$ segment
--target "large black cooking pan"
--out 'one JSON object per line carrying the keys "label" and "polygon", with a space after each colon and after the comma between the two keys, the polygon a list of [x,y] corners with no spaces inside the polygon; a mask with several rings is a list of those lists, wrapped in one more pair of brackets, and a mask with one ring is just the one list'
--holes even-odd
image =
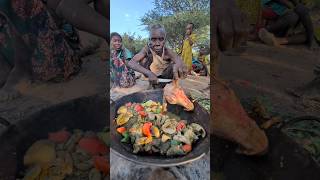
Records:
{"label": "large black cooking pan", "polygon": [[97,131],[102,130],[104,127],[109,125],[109,121],[107,117],[107,108],[108,102],[106,98],[99,95],[81,98],[74,100],[48,108],[36,113],[14,125],[9,126],[7,130],[0,135],[0,180],[13,180],[22,176],[18,173],[23,169],[23,156],[27,149],[36,141],[43,138],[47,138],[48,132],[52,132],[66,128],[68,130],[77,129]]}
{"label": "large black cooking pan", "polygon": [[[284,126],[280,127],[282,128],[274,127],[266,131],[269,141],[269,149],[268,153],[262,156],[246,156],[235,153],[236,145],[222,139],[215,137],[211,137],[211,154],[211,175],[217,173],[224,176],[223,180],[299,180],[320,180],[320,166],[305,149],[298,144],[291,138],[284,134],[281,130]],[[299,120],[304,120],[309,121],[316,120],[319,118],[307,117],[300,117],[289,121],[290,123]]]}
{"label": "large black cooking pan", "polygon": [[168,105],[168,111],[178,115],[182,118],[187,120],[189,123],[194,122],[199,124],[203,126],[207,133],[207,136],[199,141],[193,146],[193,150],[188,154],[184,156],[169,157],[157,155],[137,154],[132,153],[132,145],[120,142],[121,138],[122,138],[120,134],[116,132],[116,124],[114,120],[116,116],[116,112],[119,107],[129,102],[136,102],[140,103],[149,100],[163,102],[163,90],[160,89],[156,90],[151,90],[140,92],[134,93],[123,97],[111,103],[110,116],[111,151],[124,158],[133,162],[145,165],[149,165],[162,167],[166,167],[180,165],[194,161],[204,156],[209,150],[209,116],[208,112],[199,105],[200,104],[195,103],[195,108],[193,112],[188,112],[184,111],[182,107],[175,105]]}

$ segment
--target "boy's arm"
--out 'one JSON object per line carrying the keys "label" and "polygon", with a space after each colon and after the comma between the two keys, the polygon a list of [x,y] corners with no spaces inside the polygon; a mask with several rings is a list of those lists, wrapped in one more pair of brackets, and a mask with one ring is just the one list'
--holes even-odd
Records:
{"label": "boy's arm", "polygon": [[175,79],[184,78],[186,77],[187,71],[185,64],[184,65],[183,61],[180,56],[179,56],[174,52],[171,50],[167,48],[167,52],[170,59],[174,62],[174,66],[173,70],[174,76]]}
{"label": "boy's arm", "polygon": [[189,43],[191,47],[194,43],[195,39],[194,35],[190,35],[186,38],[189,42]]}
{"label": "boy's arm", "polygon": [[144,48],[130,60],[128,64],[128,67],[143,74],[149,78],[150,81],[150,78],[154,78],[154,76],[156,76],[154,73],[140,65],[138,62],[142,61],[146,56],[146,48]]}

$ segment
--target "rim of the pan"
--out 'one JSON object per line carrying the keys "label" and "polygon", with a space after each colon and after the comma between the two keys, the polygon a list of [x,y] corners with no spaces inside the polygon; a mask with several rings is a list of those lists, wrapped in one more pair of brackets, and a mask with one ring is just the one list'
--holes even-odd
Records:
{"label": "rim of the pan", "polygon": [[[204,157],[206,154],[205,152],[201,154],[200,155],[190,159],[179,162],[172,163],[160,164],[147,162],[141,161],[138,159],[133,159],[126,156],[118,152],[114,149],[111,146],[110,149],[110,153],[112,152],[121,157],[125,159],[134,163],[137,163],[141,165],[147,165],[157,167],[169,167],[178,166],[190,163],[200,159]],[[161,161],[160,159],[159,163]]]}

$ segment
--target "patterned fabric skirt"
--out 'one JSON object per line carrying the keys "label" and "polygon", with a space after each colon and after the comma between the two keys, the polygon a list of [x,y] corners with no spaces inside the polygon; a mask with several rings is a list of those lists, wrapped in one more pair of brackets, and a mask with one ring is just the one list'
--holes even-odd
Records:
{"label": "patterned fabric skirt", "polygon": [[135,77],[135,73],[133,70],[126,66],[126,60],[123,58],[119,58],[115,52],[112,58],[111,57],[110,65],[111,69],[110,67],[111,82],[112,81],[114,86],[116,87],[125,88],[129,88],[135,85],[136,81]]}
{"label": "patterned fabric skirt", "polygon": [[53,16],[49,12],[45,4],[40,0],[4,0],[0,5],[0,53],[11,66],[14,66],[14,58],[15,54],[20,53],[15,51],[14,43],[15,44],[13,36],[20,36],[25,44],[25,47],[28,47],[31,54],[29,59],[32,67],[33,78],[36,80],[46,81],[51,80],[65,80],[75,73],[79,72],[81,63],[80,59],[75,52],[70,46],[67,41],[67,33],[63,31]]}

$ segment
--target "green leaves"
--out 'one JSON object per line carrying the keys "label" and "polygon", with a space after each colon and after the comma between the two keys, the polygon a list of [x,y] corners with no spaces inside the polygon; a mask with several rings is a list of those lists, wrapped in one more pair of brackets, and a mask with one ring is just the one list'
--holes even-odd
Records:
{"label": "green leaves", "polygon": [[178,52],[180,51],[184,36],[185,32],[185,28],[187,24],[191,22],[195,25],[194,30],[198,38],[198,40],[194,46],[203,45],[209,46],[209,42],[210,40],[209,36],[210,32],[210,0],[198,0],[200,1],[192,0],[155,0],[154,2],[155,8],[144,15],[141,19],[142,24],[148,27],[153,24],[162,24],[165,28],[167,32],[167,45]]}
{"label": "green leaves", "polygon": [[122,35],[122,42],[124,46],[125,47],[130,50],[133,54],[134,55],[138,53],[143,47],[147,45],[148,40],[140,36],[136,36],[135,33],[126,33]]}

